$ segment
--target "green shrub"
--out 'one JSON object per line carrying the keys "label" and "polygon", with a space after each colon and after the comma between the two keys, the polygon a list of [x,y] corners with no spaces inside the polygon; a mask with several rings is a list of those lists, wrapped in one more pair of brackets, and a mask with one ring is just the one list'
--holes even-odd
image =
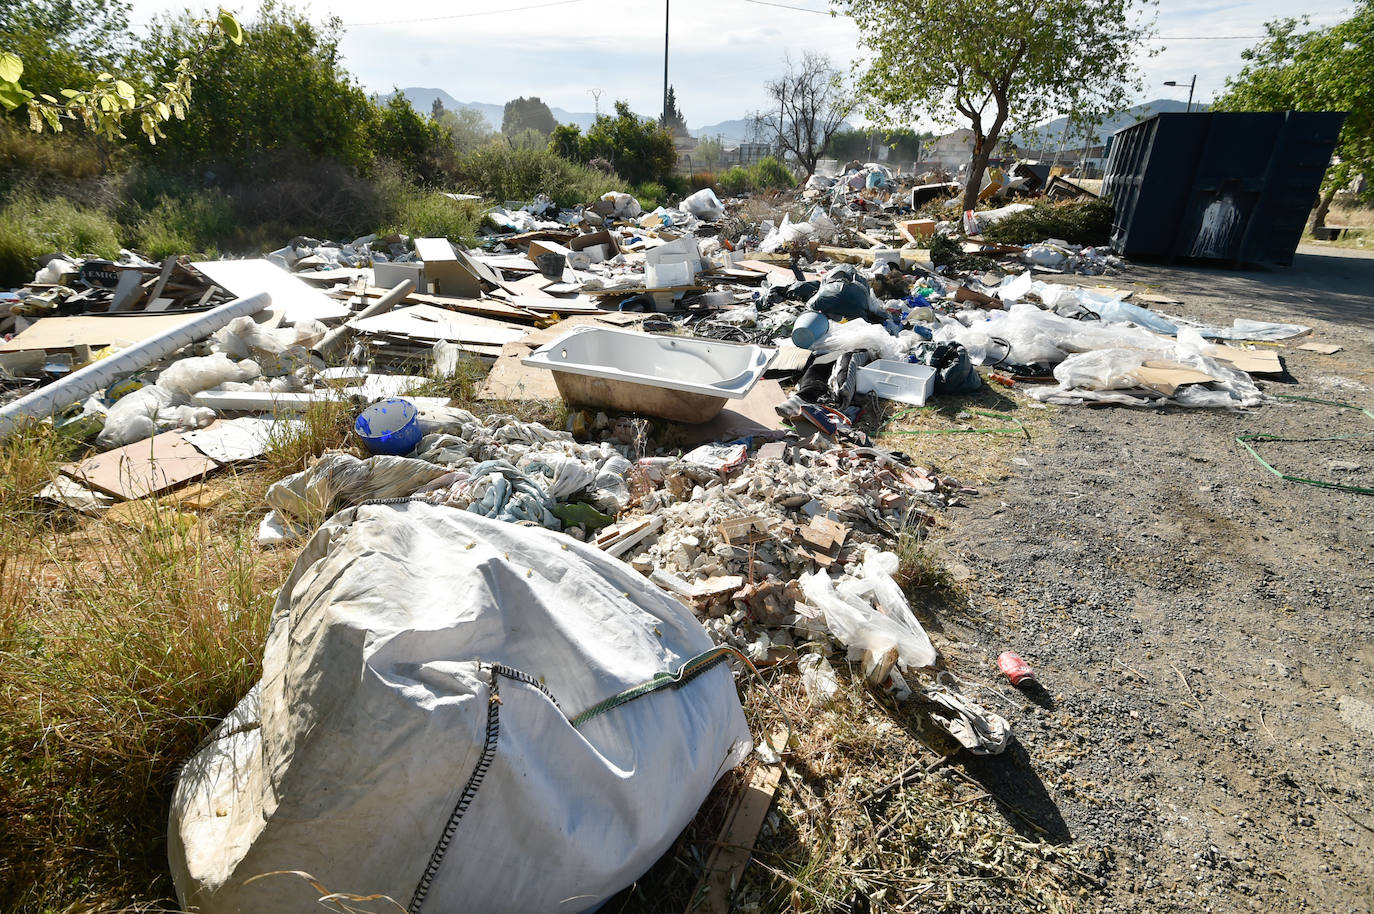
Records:
{"label": "green shrub", "polygon": [[669,194],[668,189],[658,182],[645,182],[632,188],[631,192],[644,210],[649,211],[666,204]]}
{"label": "green shrub", "polygon": [[719,175],[717,187],[724,196],[736,196],[753,190],[751,175],[746,169],[740,166],[734,166]]}
{"label": "green shrub", "polygon": [[775,157],[770,156],[761,160],[749,168],[754,184],[754,188],[759,191],[791,188],[797,185],[797,178],[786,166]]}
{"label": "green shrub", "polygon": [[90,255],[108,258],[117,257],[120,247],[117,222],[104,211],[83,206],[63,197],[41,195],[30,191],[16,194],[0,210],[0,287],[14,287],[32,279],[36,266],[34,258],[57,250],[72,256]]}
{"label": "green shrub", "polygon": [[561,206],[571,206],[597,199],[606,192],[625,190],[624,182],[601,171],[567,161],[548,149],[513,149],[502,141],[497,141],[462,158],[458,165],[460,189],[500,202],[511,200],[529,200],[539,193],[547,194]]}
{"label": "green shrub", "polygon": [[196,254],[218,259],[220,245],[226,244],[236,231],[236,220],[231,200],[218,190],[209,190],[186,196],[163,196],[137,223],[134,234],[136,247],[142,255],[157,260],[184,254]]}
{"label": "green shrub", "polygon": [[1113,217],[1113,208],[1110,200],[1094,199],[1082,202],[1055,203],[1043,201],[1033,204],[1031,209],[1011,215],[985,230],[982,235],[988,241],[1007,244],[1030,244],[1053,238],[1075,244],[1092,245],[1106,245],[1110,240]]}
{"label": "green shrub", "polygon": [[775,157],[769,156],[747,167],[735,166],[719,175],[716,186],[723,195],[734,196],[748,192],[761,192],[795,187],[797,183],[796,176]]}
{"label": "green shrub", "polygon": [[391,213],[386,223],[378,228],[378,234],[402,233],[415,237],[444,237],[468,245],[475,244],[476,228],[481,218],[480,208],[471,202],[453,200],[440,193],[411,187],[407,187],[385,202]]}

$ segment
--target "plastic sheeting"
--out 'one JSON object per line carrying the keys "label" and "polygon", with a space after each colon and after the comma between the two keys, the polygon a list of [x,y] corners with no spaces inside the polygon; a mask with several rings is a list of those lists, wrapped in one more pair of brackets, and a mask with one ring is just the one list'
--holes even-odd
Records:
{"label": "plastic sheeting", "polygon": [[897,569],[897,557],[891,553],[872,550],[865,555],[860,578],[842,577],[837,586],[824,569],[801,576],[800,583],[807,602],[823,612],[828,632],[841,644],[847,646],[849,659],[860,660],[867,653],[870,658],[880,658],[894,647],[898,650],[898,665],[903,668],[927,667],[935,663],[937,654],[924,629],[916,619],[900,589],[890,575]]}
{"label": "plastic sheeting", "polygon": [[572,718],[714,649],[711,640],[687,608],[614,559],[565,537],[421,503],[363,506],[332,518],[308,543],[278,597],[263,659],[262,679],[179,775],[169,819],[169,859],[181,905],[208,914],[318,912],[318,892],[288,871],[307,871],[332,892],[383,893],[411,911],[558,912],[588,911],[643,874],[675,840],[719,777],[748,755],[750,739],[728,665],[718,663],[675,688],[661,688],[572,726]]}

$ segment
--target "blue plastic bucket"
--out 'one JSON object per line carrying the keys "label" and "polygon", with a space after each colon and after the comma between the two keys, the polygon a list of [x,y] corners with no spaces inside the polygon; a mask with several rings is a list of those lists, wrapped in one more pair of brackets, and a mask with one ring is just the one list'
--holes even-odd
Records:
{"label": "blue plastic bucket", "polygon": [[418,420],[418,411],[414,404],[405,399],[393,398],[380,401],[369,406],[359,415],[355,423],[355,431],[371,454],[403,455],[412,451],[423,435]]}
{"label": "blue plastic bucket", "polygon": [[802,349],[809,349],[822,337],[828,332],[829,320],[824,314],[814,311],[807,311],[797,318],[791,337],[793,344]]}

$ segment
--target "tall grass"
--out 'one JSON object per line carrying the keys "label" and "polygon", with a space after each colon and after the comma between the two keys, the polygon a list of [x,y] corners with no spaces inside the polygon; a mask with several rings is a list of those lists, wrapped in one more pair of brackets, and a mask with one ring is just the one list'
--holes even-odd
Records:
{"label": "tall grass", "polygon": [[112,216],[104,210],[86,206],[64,197],[44,194],[30,188],[15,192],[0,208],[0,287],[12,287],[31,280],[36,269],[35,257],[57,251],[73,256],[87,255],[108,258],[117,257],[120,247],[119,228]]}
{"label": "tall grass", "polygon": [[724,195],[733,196],[748,192],[760,192],[791,188],[797,185],[797,178],[787,167],[774,157],[769,156],[747,167],[735,166],[717,176],[717,187]]}
{"label": "tall grass", "polygon": [[65,532],[50,527],[39,536],[19,536],[8,520],[0,539],[0,819],[0,911],[60,910],[79,901],[99,910],[167,896],[165,822],[177,768],[255,681],[273,593],[283,575],[280,561],[265,560],[251,549],[251,518],[193,522],[172,509],[149,501],[138,502],[130,529],[103,521]]}
{"label": "tall grass", "polygon": [[234,234],[237,223],[231,200],[219,190],[206,190],[182,196],[164,196],[138,221],[133,234],[138,250],[145,256],[155,260],[186,254],[203,255],[211,259],[219,259],[219,246]]}
{"label": "tall grass", "polygon": [[471,245],[476,243],[476,229],[481,219],[481,208],[469,201],[456,201],[437,192],[407,186],[395,189],[389,197],[388,202],[391,212],[386,223],[379,228],[379,234],[401,233],[416,237],[445,237],[455,242]]}
{"label": "tall grass", "polygon": [[511,200],[529,200],[538,194],[548,194],[559,206],[572,206],[593,200],[610,191],[622,191],[626,189],[623,181],[598,170],[573,163],[546,149],[513,149],[499,140],[461,159],[458,168],[459,174],[458,183],[461,189],[500,202]]}

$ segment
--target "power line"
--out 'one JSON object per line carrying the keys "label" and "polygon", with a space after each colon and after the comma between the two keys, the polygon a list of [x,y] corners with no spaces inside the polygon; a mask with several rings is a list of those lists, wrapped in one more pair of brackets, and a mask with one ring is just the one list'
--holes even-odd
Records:
{"label": "power line", "polygon": [[794,6],[769,0],[745,0],[745,2],[768,6],[829,16],[832,14],[829,10],[820,10],[804,7]]}
{"label": "power line", "polygon": [[534,10],[583,2],[583,0],[552,0],[554,1],[520,7],[514,7],[440,16],[424,17],[404,20],[396,19],[370,22],[348,23],[343,23],[344,27],[353,27],[391,25],[461,19],[491,15],[496,15]]}

